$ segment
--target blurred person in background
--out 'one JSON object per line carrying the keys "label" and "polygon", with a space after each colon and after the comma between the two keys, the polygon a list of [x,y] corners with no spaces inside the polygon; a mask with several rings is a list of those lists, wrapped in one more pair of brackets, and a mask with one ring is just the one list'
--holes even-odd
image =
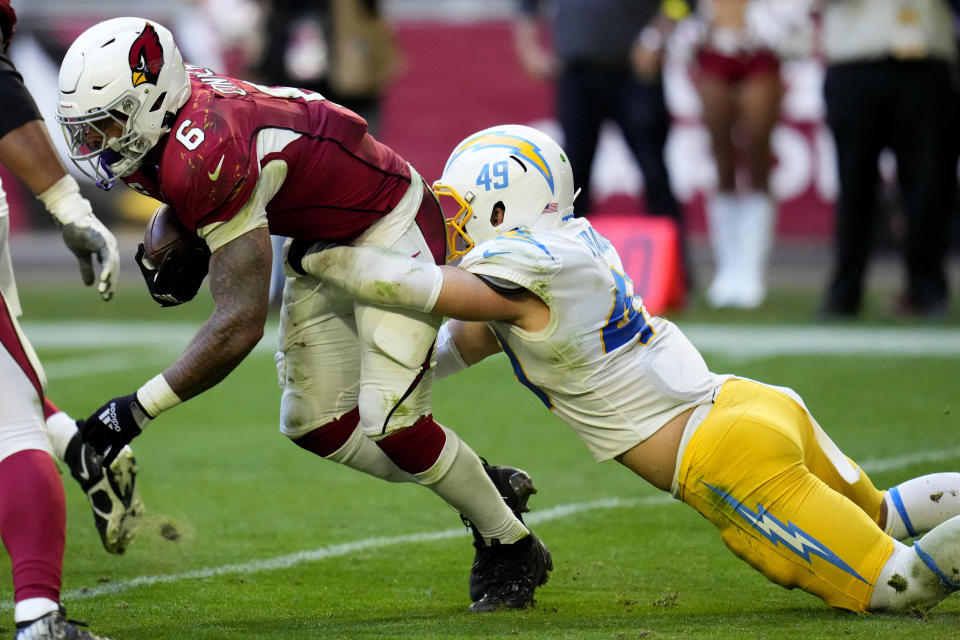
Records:
{"label": "blurred person in background", "polygon": [[371,135],[378,135],[380,120],[380,103],[384,91],[399,69],[400,58],[390,27],[382,17],[380,0],[274,0],[268,5],[265,29],[265,41],[258,72],[265,83],[300,87],[315,91],[353,111],[365,119]]}
{"label": "blurred person in background", "polygon": [[[256,73],[265,84],[301,87],[315,91],[355,112],[366,120],[368,131],[375,136],[379,134],[382,94],[398,70],[400,59],[391,31],[381,14],[381,0],[274,0],[266,6],[263,49]],[[285,237],[273,236],[274,262],[270,296],[271,306],[279,306],[284,280],[280,252]]]}
{"label": "blurred person in background", "polygon": [[[638,65],[638,48],[659,48],[661,42],[653,43],[644,29],[665,5],[664,11],[674,19],[682,18],[689,11],[685,3],[674,0],[551,0],[548,14],[542,0],[517,0],[519,9],[514,28],[514,44],[521,63],[528,75],[541,81],[556,81],[556,112],[563,134],[564,147],[576,172],[576,183],[581,187],[576,215],[588,216],[594,203],[590,187],[593,163],[601,127],[608,119],[616,122],[643,175],[646,212],[652,215],[668,217],[676,223],[681,243],[684,279],[689,286],[690,278],[685,249],[685,226],[681,208],[673,193],[663,151],[672,122],[666,106],[659,57],[654,64]],[[541,15],[548,15],[552,35],[552,50],[540,45]]]}
{"label": "blurred person in background", "polygon": [[[803,40],[799,33],[810,33],[809,2],[802,0],[788,3],[763,0],[690,0],[687,4],[698,29],[690,70],[702,102],[702,119],[709,133],[717,174],[716,191],[708,196],[706,210],[715,273],[706,293],[708,303],[714,307],[755,308],[763,302],[766,292],[766,269],[776,227],[776,204],[770,192],[769,178],[772,166],[771,134],[779,119],[783,85],[780,74],[780,57],[786,47]],[[680,12],[668,13],[666,8],[641,34],[638,61],[643,68],[652,68],[659,63],[660,51]]]}
{"label": "blurred person in background", "polygon": [[[0,345],[0,487],[0,535],[11,559],[14,590],[15,638],[40,640],[66,638],[89,640],[100,638],[68,622],[59,601],[66,530],[64,490],[53,457],[65,461],[89,498],[102,542],[109,552],[122,553],[131,535],[126,518],[141,507],[134,492],[135,464],[131,450],[125,448],[111,469],[104,469],[93,449],[81,441],[75,422],[45,397],[45,375],[35,353],[16,321],[21,312],[9,249],[9,212],[5,193],[0,185]],[[0,0],[0,157],[0,161],[39,198],[62,231],[65,244],[77,256],[84,284],[95,284],[103,300],[109,300],[114,293],[119,265],[116,239],[97,218],[57,154],[34,101],[7,54],[17,16],[7,0]],[[99,278],[94,272],[93,257],[100,263]]]}
{"label": "blurred person in background", "polygon": [[833,271],[819,312],[822,319],[854,318],[862,308],[864,282],[875,238],[878,210],[878,156],[887,147],[896,157],[897,177],[905,220],[905,233],[902,241],[906,275],[905,289],[892,304],[893,314],[938,319],[948,315],[948,286],[945,273],[951,197],[956,183],[956,156],[953,149],[956,127],[956,45],[953,32],[955,11],[946,0],[886,0],[875,2],[823,1],[823,48],[827,64],[824,91],[828,122],[836,143],[839,192],[836,207]]}

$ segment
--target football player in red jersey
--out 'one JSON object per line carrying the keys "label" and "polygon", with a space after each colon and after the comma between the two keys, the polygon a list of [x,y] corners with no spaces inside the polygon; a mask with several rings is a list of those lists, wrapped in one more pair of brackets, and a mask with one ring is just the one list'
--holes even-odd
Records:
{"label": "football player in red jersey", "polygon": [[[128,517],[141,507],[134,489],[135,461],[128,447],[123,449],[111,469],[102,466],[98,454],[81,440],[75,422],[46,398],[45,375],[34,351],[20,329],[17,319],[21,312],[9,248],[9,209],[6,194],[0,185],[0,535],[10,556],[14,594],[15,638],[96,640],[100,637],[69,623],[59,602],[66,528],[65,497],[54,457],[64,461],[89,498],[103,544],[111,553],[122,553],[131,535]],[[34,101],[7,53],[17,16],[7,0],[0,0],[0,139],[0,162],[36,194],[62,231],[64,242],[79,260],[82,278],[88,286],[97,281],[99,294],[107,301],[112,297],[119,264],[116,240],[94,213],[57,154]],[[101,266],[95,274],[94,255]]]}
{"label": "football player in red jersey", "polygon": [[[368,135],[364,119],[314,93],[292,88],[265,87],[184,64],[168,29],[140,18],[118,18],[95,25],[78,37],[67,52],[60,71],[58,115],[76,163],[105,189],[120,181],[171,206],[185,226],[205,241],[209,249],[209,281],[216,308],[177,361],[131,394],[110,400],[80,423],[84,439],[109,459],[159,414],[217,384],[239,364],[261,338],[267,314],[272,259],[271,234],[291,237],[305,247],[319,238],[346,244],[392,248],[435,265],[446,260],[445,222],[439,204],[419,174],[395,152]],[[477,555],[471,576],[472,611],[527,606],[552,565],[548,550],[512,511],[527,495],[509,495],[499,467],[487,467],[455,433],[434,421],[431,411],[432,364],[439,319],[424,312],[390,310],[357,302],[343,291],[290,272],[285,288],[276,361],[282,394],[280,428],[296,444],[320,456],[392,482],[412,482],[428,487],[461,513],[473,526]],[[152,293],[164,305],[190,299],[200,284],[167,276],[172,272],[189,274],[171,253],[160,265],[147,264],[141,252],[138,259]]]}

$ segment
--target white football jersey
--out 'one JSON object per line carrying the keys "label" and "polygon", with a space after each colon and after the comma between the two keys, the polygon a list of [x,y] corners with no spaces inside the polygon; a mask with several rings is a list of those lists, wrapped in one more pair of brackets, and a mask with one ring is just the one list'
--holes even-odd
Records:
{"label": "white football jersey", "polygon": [[583,218],[569,220],[552,229],[531,231],[523,228],[498,235],[474,247],[458,266],[483,278],[500,289],[522,287],[536,294],[550,307],[551,317],[547,327],[538,332],[528,332],[505,322],[489,321],[517,376],[551,411],[573,428],[598,460],[610,459],[640,443],[686,409],[712,400],[715,391],[726,377],[710,373],[700,353],[674,324],[662,318],[649,316],[624,271],[616,249]]}

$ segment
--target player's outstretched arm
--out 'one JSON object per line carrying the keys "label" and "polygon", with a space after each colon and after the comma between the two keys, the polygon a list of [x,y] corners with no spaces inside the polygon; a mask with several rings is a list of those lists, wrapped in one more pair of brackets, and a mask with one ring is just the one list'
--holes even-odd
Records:
{"label": "player's outstretched arm", "polygon": [[20,178],[43,203],[62,231],[65,244],[77,256],[84,285],[92,285],[96,279],[93,261],[94,255],[101,266],[98,285],[98,291],[104,300],[109,300],[113,295],[119,269],[119,254],[115,237],[93,213],[89,201],[81,195],[77,182],[66,171],[41,120],[30,120],[0,138],[0,162]]}
{"label": "player's outstretched arm", "polygon": [[221,247],[211,255],[209,272],[211,292],[216,306],[213,313],[194,337],[178,360],[165,371],[149,381],[134,393],[110,400],[78,424],[82,437],[99,453],[104,455],[104,464],[108,466],[124,446],[141,433],[144,427],[160,413],[212,387],[228,375],[254,347],[261,338],[268,311],[269,286],[272,262],[272,246],[267,228],[260,228],[247,233]]}
{"label": "player's outstretched arm", "polygon": [[346,290],[357,299],[373,304],[409,308],[466,321],[500,320],[510,322],[526,330],[534,331],[544,327],[549,319],[549,309],[538,297],[526,290],[505,294],[492,288],[476,275],[452,266],[439,266],[415,260],[395,250],[373,247],[334,246],[306,252],[298,264],[290,264],[294,269],[334,284]]}

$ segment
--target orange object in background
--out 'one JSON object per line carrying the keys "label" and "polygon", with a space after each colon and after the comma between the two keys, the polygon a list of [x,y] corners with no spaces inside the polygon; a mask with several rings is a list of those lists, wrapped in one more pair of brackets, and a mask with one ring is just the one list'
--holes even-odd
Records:
{"label": "orange object in background", "polygon": [[687,293],[682,268],[679,233],[674,222],[670,218],[617,214],[607,214],[591,217],[590,222],[597,231],[611,242],[619,253],[627,276],[632,280],[635,294],[640,295],[648,312],[655,315],[683,306]]}

